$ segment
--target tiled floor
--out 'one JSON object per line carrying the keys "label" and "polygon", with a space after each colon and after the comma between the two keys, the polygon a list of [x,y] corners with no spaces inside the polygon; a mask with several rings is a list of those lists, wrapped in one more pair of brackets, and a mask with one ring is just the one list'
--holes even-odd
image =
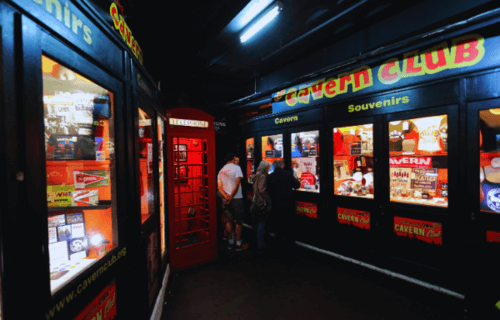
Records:
{"label": "tiled floor", "polygon": [[219,258],[215,261],[190,270],[172,274],[167,289],[163,320],[190,319],[336,319],[396,320],[431,319],[441,320],[463,319],[463,300],[459,299],[381,274],[360,266],[299,247],[284,249],[276,241],[270,241],[269,252],[262,256],[257,255],[253,247],[241,252],[226,249],[225,245],[219,244]]}

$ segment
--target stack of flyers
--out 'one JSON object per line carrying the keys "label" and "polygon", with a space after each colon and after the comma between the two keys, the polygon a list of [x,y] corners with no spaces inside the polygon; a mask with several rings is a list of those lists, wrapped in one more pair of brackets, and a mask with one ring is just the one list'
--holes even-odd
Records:
{"label": "stack of flyers", "polygon": [[98,170],[94,171],[73,171],[74,177],[74,185],[75,189],[84,189],[91,188],[109,186],[109,175],[107,170]]}

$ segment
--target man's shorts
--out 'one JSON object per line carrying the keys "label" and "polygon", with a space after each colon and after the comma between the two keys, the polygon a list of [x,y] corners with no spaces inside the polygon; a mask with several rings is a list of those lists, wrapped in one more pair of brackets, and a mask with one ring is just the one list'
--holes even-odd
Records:
{"label": "man's shorts", "polygon": [[242,198],[238,199],[232,199],[230,203],[226,205],[224,209],[223,209],[226,216],[227,221],[231,222],[235,222],[236,224],[241,225],[244,221],[245,210],[244,209],[244,200],[245,199]]}

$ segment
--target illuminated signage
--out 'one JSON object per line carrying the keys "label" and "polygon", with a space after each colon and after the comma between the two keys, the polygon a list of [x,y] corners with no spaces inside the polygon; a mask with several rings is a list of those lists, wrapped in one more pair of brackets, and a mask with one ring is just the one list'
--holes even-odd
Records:
{"label": "illuminated signage", "polygon": [[133,36],[131,31],[122,16],[118,12],[118,8],[116,4],[112,3],[110,7],[110,14],[112,18],[114,25],[115,29],[119,30],[120,34],[121,34],[123,39],[127,45],[131,48],[132,52],[142,65],[143,63],[143,54],[142,50],[137,42]]}
{"label": "illuminated signage", "polygon": [[417,239],[429,243],[433,244],[442,245],[442,223],[424,221],[418,220],[399,217],[394,217],[394,231],[397,236],[408,237],[412,239]]}
{"label": "illuminated signage", "polygon": [[207,121],[191,120],[182,119],[170,118],[169,121],[170,125],[181,126],[194,127],[203,128],[207,128],[209,127],[209,123]]}
{"label": "illuminated signage", "polygon": [[[449,74],[457,73],[458,69],[473,66],[479,64],[478,68],[487,63],[493,63],[492,59],[483,59],[486,52],[485,47],[485,39],[480,34],[470,34],[445,41],[425,50],[417,49],[404,53],[399,57],[394,57],[385,61],[378,67],[372,69],[368,64],[349,71],[319,79],[290,88],[281,90],[273,95],[273,109],[274,113],[304,106],[315,105],[323,103],[338,96],[344,97],[353,95],[360,91],[366,93],[386,89],[388,85],[392,85],[400,81],[399,85],[407,85],[419,77],[424,77],[428,80],[437,78],[438,74],[445,71]],[[353,112],[409,103],[409,97],[396,97],[389,100],[370,102],[366,104],[349,106],[349,112]]]}
{"label": "illuminated signage", "polygon": [[[91,38],[92,31],[89,27],[82,22],[74,12],[71,12],[68,2],[64,2],[63,6],[60,1],[56,0],[45,0],[45,10],[50,14],[52,14],[55,18],[61,22],[63,22],[65,26],[73,31],[76,35],[81,34],[84,40],[88,45],[92,45],[92,36]],[[35,3],[43,6],[44,0],[34,0]]]}
{"label": "illuminated signage", "polygon": [[141,78],[140,74],[137,74],[137,82],[139,86],[140,87],[144,90],[149,97],[153,99],[154,98],[153,94],[151,90],[147,85]]}
{"label": "illuminated signage", "polygon": [[298,201],[296,201],[296,214],[298,215],[302,215],[310,218],[317,219],[317,206],[316,204]]}
{"label": "illuminated signage", "polygon": [[275,124],[280,124],[284,123],[295,122],[299,120],[298,116],[293,116],[289,117],[275,118]]}
{"label": "illuminated signage", "polygon": [[338,207],[337,210],[337,219],[339,223],[351,225],[359,228],[364,229],[370,230],[370,213],[368,212],[357,210]]}

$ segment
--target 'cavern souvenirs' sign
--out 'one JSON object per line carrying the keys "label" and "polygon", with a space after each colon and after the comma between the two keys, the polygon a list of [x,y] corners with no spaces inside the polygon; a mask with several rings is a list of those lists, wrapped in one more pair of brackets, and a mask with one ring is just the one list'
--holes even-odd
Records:
{"label": "'cavern souvenirs' sign", "polygon": [[302,215],[310,218],[317,219],[317,206],[316,204],[298,201],[296,201],[296,214],[298,215]]}
{"label": "'cavern souvenirs' sign", "polygon": [[351,225],[359,228],[364,229],[370,230],[370,213],[368,212],[357,210],[338,207],[337,210],[337,219],[339,223]]}
{"label": "'cavern souvenirs' sign", "polygon": [[424,221],[405,218],[399,217],[394,217],[394,231],[397,236],[408,237],[411,239],[415,239],[423,241],[434,244],[442,245],[442,223]]}
{"label": "'cavern souvenirs' sign", "polygon": [[112,18],[114,25],[115,29],[119,31],[123,39],[132,51],[134,55],[139,61],[142,66],[143,62],[143,54],[142,50],[136,40],[132,35],[132,33],[122,16],[119,14],[117,5],[113,2],[110,7],[110,14]]}
{"label": "'cavern souvenirs' sign", "polygon": [[[406,52],[399,56],[388,59],[378,67],[372,69],[368,64],[352,70],[313,81],[280,91],[272,95],[273,101],[273,112],[279,112],[295,108],[321,104],[337,97],[344,98],[352,96],[358,93],[366,93],[383,90],[411,84],[420,80],[427,81],[462,72],[464,68],[470,67],[483,68],[500,64],[500,56],[492,55],[483,60],[486,53],[494,50],[485,50],[489,47],[495,48],[499,39],[490,37],[487,42],[481,34],[470,34],[442,42],[424,50],[417,49]],[[409,97],[403,96],[389,101],[376,101],[362,106],[348,105],[348,112],[358,112],[366,110],[401,104],[406,104],[410,102]]]}

